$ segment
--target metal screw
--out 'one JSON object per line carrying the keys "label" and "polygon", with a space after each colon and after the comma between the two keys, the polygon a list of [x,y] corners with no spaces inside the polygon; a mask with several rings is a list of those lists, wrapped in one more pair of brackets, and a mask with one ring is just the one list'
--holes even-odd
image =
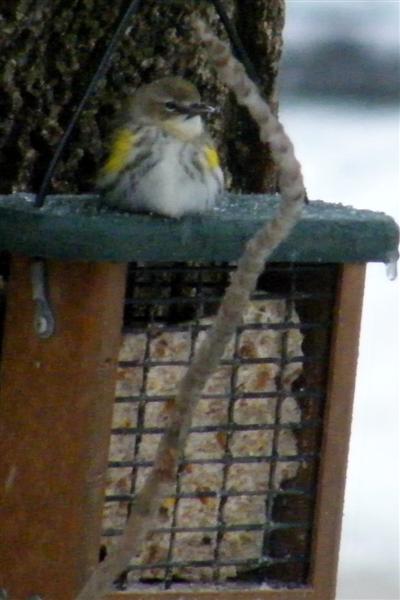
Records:
{"label": "metal screw", "polygon": [[32,292],[32,296],[35,303],[34,327],[36,332],[39,337],[45,339],[53,335],[55,327],[54,317],[49,303],[47,291],[47,279],[44,260],[40,259],[34,259],[31,268]]}

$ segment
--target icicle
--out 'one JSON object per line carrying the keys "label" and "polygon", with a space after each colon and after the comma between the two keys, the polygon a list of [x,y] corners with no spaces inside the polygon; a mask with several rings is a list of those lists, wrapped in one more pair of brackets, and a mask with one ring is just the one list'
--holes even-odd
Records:
{"label": "icicle", "polygon": [[397,279],[397,275],[398,269],[397,270],[398,259],[399,257],[397,253],[392,256],[387,263],[385,263],[386,268],[386,272],[387,278],[391,281],[393,281]]}

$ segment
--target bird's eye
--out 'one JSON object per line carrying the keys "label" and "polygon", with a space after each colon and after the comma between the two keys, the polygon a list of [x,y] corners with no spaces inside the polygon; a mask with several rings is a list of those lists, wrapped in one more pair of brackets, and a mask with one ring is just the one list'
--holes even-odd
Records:
{"label": "bird's eye", "polygon": [[167,110],[173,112],[171,111],[175,111],[177,107],[176,103],[172,101],[166,101],[164,105]]}

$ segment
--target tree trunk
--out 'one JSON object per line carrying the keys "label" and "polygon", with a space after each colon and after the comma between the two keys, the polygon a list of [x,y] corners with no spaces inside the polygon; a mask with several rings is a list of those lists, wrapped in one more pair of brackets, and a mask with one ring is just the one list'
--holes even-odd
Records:
{"label": "tree trunk", "polygon": [[[72,114],[94,72],[122,12],[128,4],[127,0],[75,0],[71,2],[34,0],[0,0],[0,68],[3,84],[0,100],[0,193],[10,193],[14,191],[37,192],[49,161]],[[167,2],[154,0],[143,3],[142,9],[119,44],[108,74],[79,120],[76,130],[53,180],[52,192],[92,192],[97,169],[104,158],[106,137],[112,127],[113,118],[121,111],[125,100],[138,85],[167,74],[177,74],[189,79],[198,86],[204,98],[223,107],[221,115],[214,118],[210,126],[221,153],[228,183],[232,190],[248,192],[276,191],[276,178],[267,147],[259,142],[257,129],[245,111],[237,106],[234,100],[209,68],[204,52],[195,41],[186,17],[198,10],[219,34],[224,30],[210,2],[190,0],[171,0]],[[282,46],[281,34],[284,18],[284,0],[224,0],[223,4],[235,23],[244,44],[259,74],[265,95],[275,107],[274,83]]]}

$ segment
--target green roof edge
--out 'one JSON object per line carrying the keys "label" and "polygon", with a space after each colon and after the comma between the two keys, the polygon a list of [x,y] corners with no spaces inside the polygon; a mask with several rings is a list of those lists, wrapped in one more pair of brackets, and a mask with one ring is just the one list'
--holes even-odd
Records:
{"label": "green roof edge", "polygon": [[[40,209],[34,208],[32,194],[15,194],[0,197],[0,250],[27,256],[39,256],[64,260],[127,262],[131,261],[158,262],[188,261],[205,262],[235,261],[242,253],[245,243],[275,212],[278,202],[278,196],[225,194],[215,210],[203,215],[186,217],[179,220],[164,218],[155,215],[118,213],[99,208],[99,197],[94,195],[56,195],[47,197],[45,206]],[[271,257],[271,262],[310,262],[314,263],[393,262],[398,256],[399,229],[394,219],[382,213],[312,200],[305,208],[301,219],[287,240],[278,247]]]}

